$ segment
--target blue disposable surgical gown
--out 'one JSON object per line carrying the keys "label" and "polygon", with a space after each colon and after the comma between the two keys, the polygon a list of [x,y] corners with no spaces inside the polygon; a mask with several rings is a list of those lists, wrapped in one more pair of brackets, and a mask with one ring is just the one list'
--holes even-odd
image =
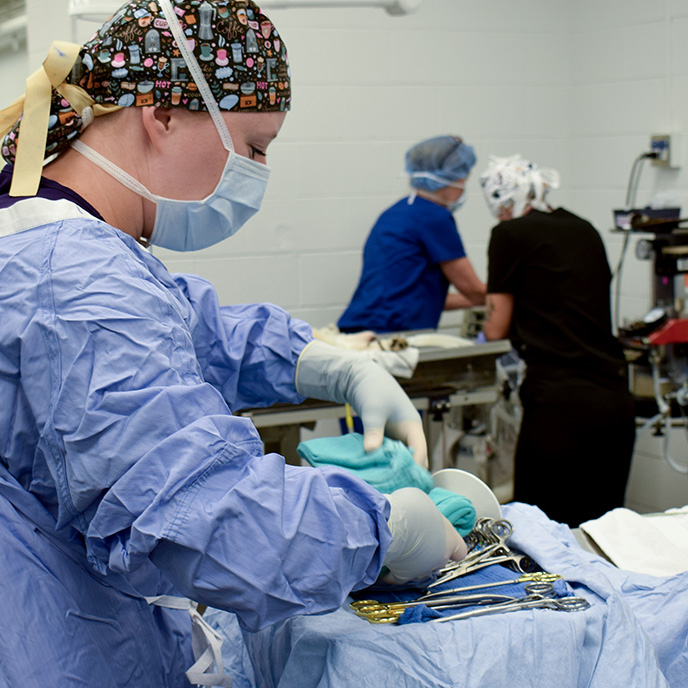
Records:
{"label": "blue disposable surgical gown", "polygon": [[236,612],[244,627],[255,630],[295,614],[324,612],[340,605],[350,590],[374,582],[391,538],[386,523],[389,505],[382,495],[345,472],[288,466],[278,454],[262,455],[262,442],[251,420],[231,414],[246,407],[301,401],[294,383],[297,357],[312,337],[309,326],[270,304],[219,307],[215,289],[199,276],[170,275],[161,263],[129,237],[69,201],[34,198],[0,209],[0,235],[0,256],[0,524],[0,686],[122,686],[148,688],[189,686],[183,672],[192,663],[189,614],[148,605],[142,596],[179,593],[205,604]]}

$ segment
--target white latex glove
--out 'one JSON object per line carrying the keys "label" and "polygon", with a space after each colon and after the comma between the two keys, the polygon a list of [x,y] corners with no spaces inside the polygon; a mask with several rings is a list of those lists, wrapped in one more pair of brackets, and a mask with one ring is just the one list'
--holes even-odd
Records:
{"label": "white latex glove", "polygon": [[467,545],[452,525],[441,513],[427,494],[418,488],[402,488],[386,496],[391,505],[390,517],[388,523],[393,539],[382,564],[389,569],[389,573],[383,577],[383,581],[389,583],[404,583],[412,580],[424,578],[450,560],[460,561],[467,555]]}
{"label": "white latex glove", "polygon": [[362,352],[346,351],[319,341],[312,341],[299,356],[295,381],[298,393],[304,396],[350,404],[361,418],[364,429],[364,447],[367,452],[373,451],[381,446],[385,434],[406,444],[412,451],[415,461],[424,468],[428,466],[427,445],[419,413],[396,380],[378,364]]}

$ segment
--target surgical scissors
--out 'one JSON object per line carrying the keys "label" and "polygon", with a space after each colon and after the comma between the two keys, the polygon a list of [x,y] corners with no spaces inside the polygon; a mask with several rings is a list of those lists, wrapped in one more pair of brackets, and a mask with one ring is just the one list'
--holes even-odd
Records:
{"label": "surgical scissors", "polygon": [[355,614],[373,623],[394,623],[400,618],[407,608],[423,605],[439,610],[491,604],[496,604],[512,602],[517,599],[511,596],[491,594],[454,596],[433,600],[431,604],[416,601],[384,603],[368,600],[369,604],[354,607]]}
{"label": "surgical scissors", "polygon": [[[362,600],[355,602],[350,605],[357,615],[375,623],[392,623],[399,619],[407,608],[422,605],[438,610],[481,605],[496,605],[515,602],[520,599],[512,596],[488,594],[468,595],[452,595],[444,592],[443,596],[437,596],[430,599],[419,598],[414,600],[385,603],[378,602],[374,600]],[[528,596],[546,597],[551,598],[556,597],[556,591],[551,583],[535,581],[526,585],[525,590]]]}
{"label": "surgical scissors", "polygon": [[528,609],[541,608],[568,612],[585,610],[590,607],[590,603],[582,597],[570,597],[556,598],[544,597],[536,593],[510,602],[499,603],[483,609],[477,609],[430,620],[438,623],[498,613]]}
{"label": "surgical scissors", "polygon": [[457,594],[474,590],[521,583],[543,583],[550,584],[557,580],[562,579],[561,575],[542,571],[540,572],[524,573],[519,578],[461,587],[428,593],[415,599],[419,601],[430,599],[440,596],[451,594]]}
{"label": "surgical scissors", "polygon": [[483,517],[478,519],[475,524],[473,529],[466,538],[466,542],[470,552],[494,544],[504,544],[513,532],[513,525],[508,521],[504,519],[492,519]]}
{"label": "surgical scissors", "polygon": [[481,518],[476,523],[473,529],[467,538],[471,543],[470,551],[465,559],[470,560],[480,557],[481,558],[492,551],[500,547],[506,547],[506,542],[513,532],[513,526],[510,522],[503,519],[495,520],[485,518]]}
{"label": "surgical scissors", "polygon": [[505,564],[510,565],[518,571],[522,573],[533,571],[535,565],[533,561],[524,555],[510,550],[506,544],[507,540],[513,532],[513,526],[510,522],[503,519],[494,520],[486,518],[480,518],[477,522],[467,539],[471,539],[473,547],[467,556],[459,562],[450,562],[439,570],[440,577],[427,587],[432,588],[466,574],[484,568],[493,564]]}
{"label": "surgical scissors", "polygon": [[536,564],[527,556],[510,550],[506,547],[496,546],[495,550],[490,547],[490,551],[471,559],[466,558],[458,563],[446,565],[439,572],[441,576],[427,586],[431,589],[460,577],[495,564],[504,564],[511,565],[517,572],[524,573],[532,572]]}
{"label": "surgical scissors", "polygon": [[448,562],[445,566],[440,569],[441,573],[476,560],[481,559],[486,557],[499,548],[506,548],[506,541],[510,536],[513,531],[513,527],[510,522],[502,520],[493,522],[492,520],[483,518],[478,521],[476,525],[467,538],[467,542],[472,535],[473,539],[473,545],[465,558],[460,562]]}

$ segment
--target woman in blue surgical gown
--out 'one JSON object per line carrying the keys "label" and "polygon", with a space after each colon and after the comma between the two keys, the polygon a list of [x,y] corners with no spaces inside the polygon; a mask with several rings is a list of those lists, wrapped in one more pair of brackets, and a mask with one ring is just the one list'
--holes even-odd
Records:
{"label": "woman in blue surgical gown", "polygon": [[0,176],[0,574],[4,583],[0,604],[0,686],[119,686],[155,688],[203,683],[227,685],[211,633],[190,600],[235,612],[244,627],[256,629],[298,613],[323,613],[340,605],[350,590],[374,583],[384,563],[395,581],[425,575],[457,551],[460,543],[437,510],[414,494],[384,496],[345,472],[287,466],[278,454],[263,455],[260,437],[250,420],[232,415],[242,408],[303,400],[307,396],[352,403],[363,419],[369,450],[381,444],[383,430],[409,444],[422,464],[426,448],[418,414],[393,379],[371,362],[313,340],[309,326],[270,304],[220,307],[213,286],[197,276],[171,275],[146,247],[150,244],[178,250],[205,248],[233,234],[259,207],[268,175],[264,156],[289,107],[289,70],[283,42],[268,18],[251,1],[134,0],[124,5],[84,47],[55,42],[42,69],[27,81],[27,95],[1,114],[2,154],[9,163]]}

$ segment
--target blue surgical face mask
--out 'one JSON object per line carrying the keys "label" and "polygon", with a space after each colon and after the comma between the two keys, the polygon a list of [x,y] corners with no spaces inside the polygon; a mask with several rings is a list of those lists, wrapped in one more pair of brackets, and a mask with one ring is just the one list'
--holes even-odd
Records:
{"label": "blue surgical face mask", "polygon": [[152,194],[137,180],[79,140],[72,143],[72,147],[133,191],[156,204],[155,224],[150,239],[150,244],[178,251],[192,251],[209,247],[235,234],[259,209],[266,189],[270,168],[234,152],[231,137],[207,82],[194,56],[190,51],[179,23],[168,2],[162,2],[162,8],[188,67],[204,99],[224,147],[228,152],[228,158],[218,185],[210,195],[200,200],[176,200]]}
{"label": "blue surgical face mask", "polygon": [[210,195],[200,200],[176,200],[152,194],[139,182],[82,142],[78,140],[72,145],[76,150],[138,194],[156,203],[156,216],[150,244],[176,251],[192,251],[210,247],[233,235],[259,210],[265,191],[270,171],[268,167],[235,153],[230,153],[218,185]]}
{"label": "blue surgical face mask", "polygon": [[212,246],[233,235],[259,210],[266,188],[270,171],[268,167],[235,153],[230,153],[219,183],[213,192],[201,201],[182,201],[155,196],[157,206],[154,228],[149,242],[154,245],[177,251],[192,251]]}
{"label": "blue surgical face mask", "polygon": [[[432,173],[426,172],[415,172],[409,175],[411,179],[429,179],[437,184],[438,188],[449,187],[465,189],[465,180],[455,181],[450,181]],[[439,203],[453,213],[457,212],[464,204],[466,200],[465,190],[458,199],[452,203],[447,204],[438,200],[434,201]],[[416,190],[409,199],[409,204],[411,204],[416,195]],[[434,197],[434,192],[425,190]]]}
{"label": "blue surgical face mask", "polygon": [[233,235],[259,210],[267,186],[270,170],[267,166],[231,152],[218,185],[208,197],[199,201],[182,201],[158,197],[154,229],[150,240],[152,244],[173,250],[190,251],[209,247]]}
{"label": "blue surgical face mask", "polygon": [[446,205],[446,208],[452,213],[454,213],[461,209],[465,203],[466,199],[466,196],[465,192],[454,202]]}

